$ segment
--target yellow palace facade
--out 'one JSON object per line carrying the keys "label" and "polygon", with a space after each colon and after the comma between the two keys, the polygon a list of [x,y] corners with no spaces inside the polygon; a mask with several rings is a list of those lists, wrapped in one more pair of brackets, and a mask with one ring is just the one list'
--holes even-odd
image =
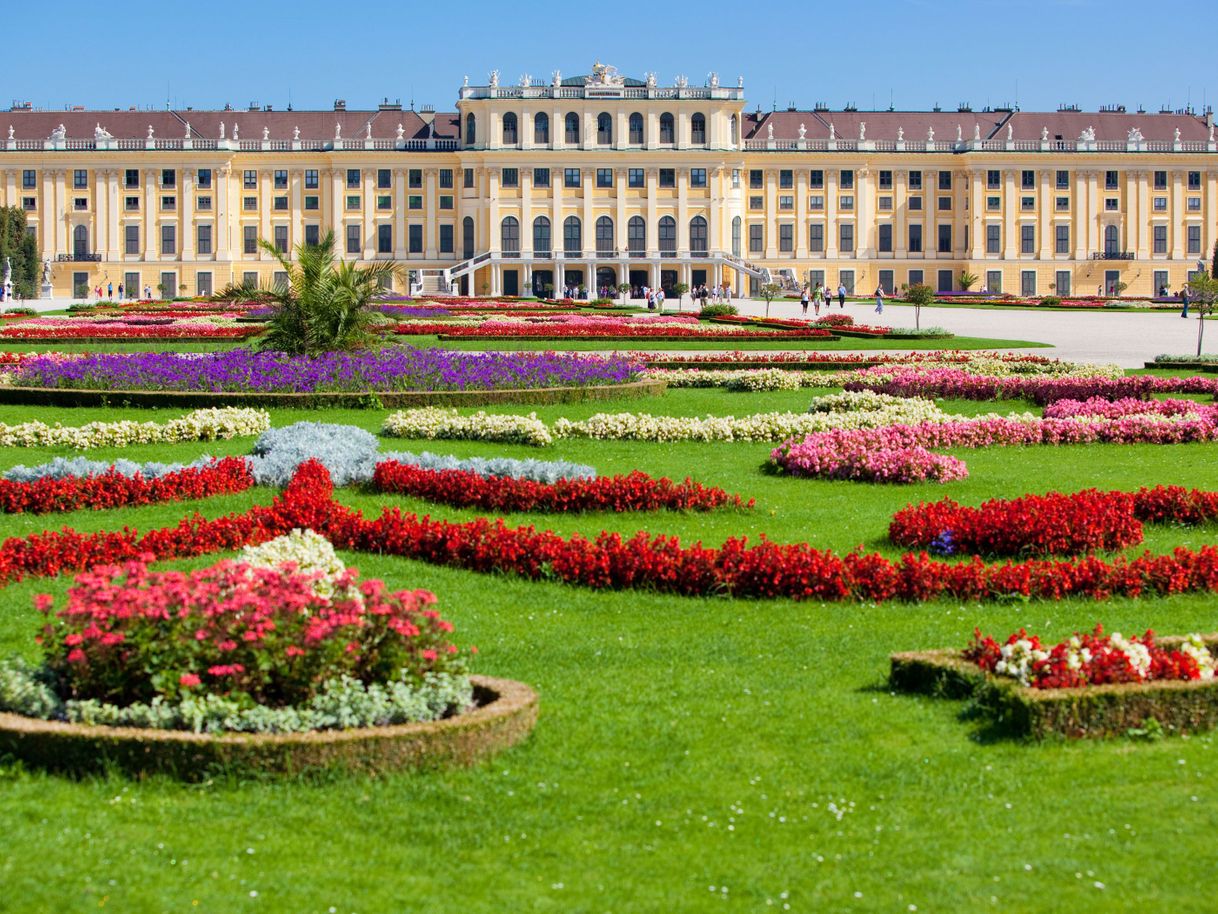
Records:
{"label": "yellow palace facade", "polygon": [[598,63],[588,75],[504,84],[494,72],[484,86],[462,85],[454,113],[406,110],[396,103],[358,112],[337,101],[332,110],[39,110],[16,105],[0,123],[0,204],[21,207],[47,261],[53,296],[122,284],[126,295],[207,294],[232,282],[276,283],[278,263],[257,245],[263,238],[285,252],[333,230],[341,255],[363,261],[394,258],[410,271],[412,291],[503,295],[651,286],[728,284],[739,296],[770,280],[792,288],[815,282],[862,292],[923,282],[944,290],[958,289],[962,271],[979,277],[974,288],[1030,295],[1152,294],[1181,287],[1218,240],[1218,152],[1211,113],[1062,109],[1040,113],[1009,109],[970,111],[748,110],[742,82],[658,85],[654,75],[632,80]]}

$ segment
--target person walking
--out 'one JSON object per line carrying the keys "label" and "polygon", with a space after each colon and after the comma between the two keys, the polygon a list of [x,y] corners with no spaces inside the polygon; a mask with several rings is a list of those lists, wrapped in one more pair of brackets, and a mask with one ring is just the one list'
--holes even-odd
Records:
{"label": "person walking", "polygon": [[819,317],[821,307],[826,299],[826,291],[822,285],[818,282],[814,291],[813,296],[814,313],[816,317]]}
{"label": "person walking", "polygon": [[124,287],[121,282],[118,287],[118,291],[119,301],[123,300],[124,292]]}
{"label": "person walking", "polygon": [[808,307],[810,298],[807,285],[803,285],[801,292],[801,303],[802,315],[805,319],[807,317]]}
{"label": "person walking", "polygon": [[840,309],[844,310],[844,306],[846,298],[847,291],[843,283],[838,285],[837,294]]}
{"label": "person walking", "polygon": [[1179,296],[1182,305],[1181,318],[1188,318],[1189,295],[1187,287],[1182,287]]}
{"label": "person walking", "polygon": [[884,291],[882,286],[877,286],[875,293],[876,306],[875,311],[878,314],[883,314]]}
{"label": "person walking", "polygon": [[113,296],[114,288],[112,282],[107,282],[107,300],[113,300]]}

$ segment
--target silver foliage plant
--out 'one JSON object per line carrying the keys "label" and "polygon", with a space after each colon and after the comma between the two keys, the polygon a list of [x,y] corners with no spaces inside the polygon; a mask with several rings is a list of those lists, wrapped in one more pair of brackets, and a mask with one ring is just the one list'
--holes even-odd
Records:
{"label": "silver foliage plant", "polygon": [[507,477],[549,484],[563,480],[594,479],[597,473],[592,466],[564,461],[544,461],[533,459],[519,459],[502,457],[490,458],[459,458],[452,455],[437,455],[426,451],[417,455],[410,452],[388,452],[380,458],[384,461],[393,460],[401,463],[414,465],[430,470],[461,470],[488,477]]}
{"label": "silver foliage plant", "polygon": [[17,465],[4,472],[3,478],[16,483],[32,483],[45,478],[60,479],[71,477],[88,477],[102,475],[112,470],[129,478],[138,474],[147,479],[155,478],[185,469],[198,469],[210,464],[215,458],[206,455],[188,464],[151,462],[141,464],[127,459],[103,461],[80,457],[69,458],[57,457],[49,462],[31,467]]}

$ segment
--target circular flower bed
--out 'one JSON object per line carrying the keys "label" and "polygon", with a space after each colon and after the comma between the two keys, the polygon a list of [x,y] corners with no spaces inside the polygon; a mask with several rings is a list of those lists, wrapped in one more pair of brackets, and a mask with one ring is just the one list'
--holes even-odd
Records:
{"label": "circular flower bed", "polygon": [[[380,580],[360,580],[357,571],[345,567],[329,542],[311,530],[297,530],[261,545],[246,547],[237,562],[227,560],[196,572],[151,572],[146,565],[152,556],[94,568],[77,576],[65,607],[56,611],[49,595],[35,601],[45,617],[39,640],[44,654],[41,665],[33,668],[18,660],[0,664],[0,711],[43,722],[142,731],[184,731],[192,734],[315,735],[321,731],[345,731],[431,722],[458,717],[478,705],[465,665],[466,653],[448,639],[454,627],[433,608],[435,596],[423,590],[388,591]],[[12,740],[11,725],[0,743]],[[35,726],[39,734],[57,731]]]}

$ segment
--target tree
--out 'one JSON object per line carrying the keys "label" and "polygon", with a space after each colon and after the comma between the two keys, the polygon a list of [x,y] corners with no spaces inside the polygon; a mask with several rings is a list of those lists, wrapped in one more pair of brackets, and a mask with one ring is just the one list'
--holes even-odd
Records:
{"label": "tree", "polygon": [[1119,298],[1124,291],[1128,288],[1128,283],[1124,281],[1118,281],[1115,285],[1114,289],[1117,297]]}
{"label": "tree", "polygon": [[[316,354],[322,352],[360,348],[367,345],[375,338],[371,328],[381,317],[368,306],[384,289],[384,281],[394,276],[403,277],[400,267],[394,261],[379,261],[365,268],[336,257],[333,232],[328,232],[317,245],[300,244],[296,247],[294,262],[269,242],[260,239],[259,246],[276,259],[288,280],[257,291],[274,309],[266,332],[259,344],[260,348],[294,354]],[[220,295],[250,295],[250,289],[225,289]]]}
{"label": "tree", "polygon": [[1214,246],[1211,269],[1211,274],[1212,278],[1218,279],[1218,241],[1216,241]]}
{"label": "tree", "polygon": [[1188,287],[1198,318],[1198,333],[1197,352],[1198,358],[1202,352],[1204,328],[1206,317],[1213,314],[1215,310],[1215,303],[1218,299],[1218,278],[1207,276],[1203,271],[1199,271],[1189,280]]}
{"label": "tree", "polygon": [[779,296],[782,291],[782,287],[776,283],[766,283],[761,285],[759,290],[761,295],[766,300],[766,317],[769,318],[770,305],[773,299]]}
{"label": "tree", "polygon": [[623,282],[616,285],[616,290],[622,298],[625,303],[625,295],[631,291],[631,284]]}
{"label": "tree", "polygon": [[11,278],[14,293],[24,298],[36,298],[41,281],[41,258],[36,239],[28,230],[24,211],[18,207],[0,207],[0,278],[2,274],[4,258],[9,258],[12,271]]}
{"label": "tree", "polygon": [[689,291],[689,285],[683,282],[674,283],[673,289],[678,295],[678,311],[682,310],[683,294]]}
{"label": "tree", "polygon": [[977,283],[979,277],[975,274],[965,270],[959,274],[959,283],[962,290],[967,291],[971,288],[971,286]]}
{"label": "tree", "polygon": [[930,286],[923,284],[915,284],[908,287],[905,297],[908,302],[915,306],[915,328],[920,330],[920,308],[932,304],[935,299],[935,292]]}

